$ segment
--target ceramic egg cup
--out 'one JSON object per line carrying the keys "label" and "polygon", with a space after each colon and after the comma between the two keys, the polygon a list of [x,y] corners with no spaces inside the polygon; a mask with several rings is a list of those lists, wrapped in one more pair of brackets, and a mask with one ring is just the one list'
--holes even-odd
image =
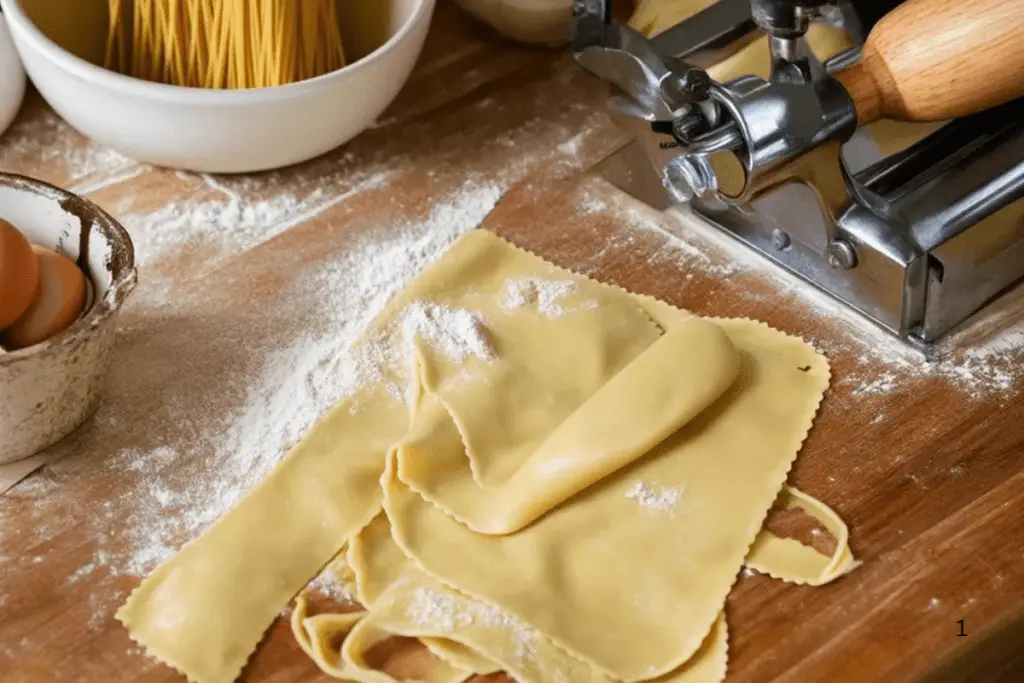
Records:
{"label": "ceramic egg cup", "polygon": [[88,200],[45,183],[22,176],[0,173],[0,217],[12,223],[33,243],[52,249],[76,262],[87,276],[87,298],[84,311],[69,329],[40,344],[0,355],[0,464],[16,461],[34,454],[58,442],[82,424],[98,407],[112,352],[118,313],[137,281],[133,245],[127,231],[99,207]]}

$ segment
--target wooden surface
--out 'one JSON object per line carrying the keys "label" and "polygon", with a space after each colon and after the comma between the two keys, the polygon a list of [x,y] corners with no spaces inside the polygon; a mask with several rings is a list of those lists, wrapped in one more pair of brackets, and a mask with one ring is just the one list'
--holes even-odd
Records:
{"label": "wooden surface", "polygon": [[[443,1],[418,71],[379,126],[324,159],[246,181],[143,168],[97,149],[66,128],[34,97],[14,130],[0,140],[0,167],[79,189],[119,217],[209,195],[214,187],[229,187],[248,202],[311,191],[313,184],[339,200],[263,240],[190,244],[142,261],[139,290],[124,313],[105,404],[96,417],[55,450],[60,459],[0,496],[0,681],[178,681],[178,675],[145,657],[111,616],[140,578],[132,567],[103,560],[123,553],[147,488],[173,479],[201,489],[216,475],[211,443],[183,449],[161,469],[141,474],[123,465],[126,452],[179,445],[199,422],[234,407],[250,387],[237,386],[237,373],[287,344],[315,302],[282,300],[280,293],[318,267],[340,262],[381,225],[417,220],[469,180],[511,185],[542,174],[548,179],[513,194],[489,227],[553,262],[705,314],[753,317],[814,342],[833,362],[833,383],[790,481],[833,506],[850,525],[854,552],[864,565],[832,586],[797,587],[756,575],[742,577],[727,602],[730,631],[729,683],[808,683],[812,682],[969,683],[1024,681],[1024,381],[1017,383],[1024,296],[1014,292],[957,336],[936,368],[890,348],[883,336],[690,223],[656,215],[594,178],[573,178],[573,169],[594,164],[624,142],[601,111],[604,90],[557,52],[521,50],[485,32]],[[327,680],[298,649],[281,617],[244,671],[246,681],[284,683]],[[385,163],[395,171],[387,185],[348,194],[360,173]],[[379,654],[390,669],[410,665],[410,645],[402,642]],[[977,356],[999,342],[994,367],[977,367]],[[176,548],[189,539],[185,533],[168,541]]]}
{"label": "wooden surface", "polygon": [[1019,0],[908,0],[877,23],[865,44],[860,65],[839,76],[856,101],[860,123],[869,123],[882,118],[916,122],[937,122],[963,116],[1024,96],[1024,80],[1019,76],[1024,70],[1024,9]]}

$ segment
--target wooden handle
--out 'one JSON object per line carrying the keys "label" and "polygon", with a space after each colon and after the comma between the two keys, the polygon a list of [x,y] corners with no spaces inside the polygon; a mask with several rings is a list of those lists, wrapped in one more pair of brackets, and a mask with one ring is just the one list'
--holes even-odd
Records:
{"label": "wooden handle", "polygon": [[914,122],[936,122],[967,115],[998,105],[1024,95],[1024,0],[908,0],[877,23],[866,41],[860,62],[836,75],[855,101],[860,125],[883,119]]}

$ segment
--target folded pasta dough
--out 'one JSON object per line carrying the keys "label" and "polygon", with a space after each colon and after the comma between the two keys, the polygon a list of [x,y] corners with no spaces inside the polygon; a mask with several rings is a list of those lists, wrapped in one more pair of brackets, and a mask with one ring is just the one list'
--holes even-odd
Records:
{"label": "folded pasta dough", "polygon": [[[393,541],[389,522],[382,512],[353,538],[346,560],[356,579],[357,593],[362,604],[372,609],[376,607],[381,596],[394,584],[407,574],[416,571],[415,566]],[[484,654],[448,638],[447,631],[434,637],[421,636],[420,640],[431,652],[457,668],[476,674],[484,675],[500,671],[501,667],[486,658]],[[350,643],[349,647],[360,648]]]}
{"label": "folded pasta dough", "polygon": [[[393,541],[387,519],[382,515],[361,532],[353,543],[348,557],[359,578],[360,590],[372,607],[339,648],[336,635],[348,626],[347,615],[318,615],[306,618],[304,601],[291,624],[304,648],[316,649],[311,655],[325,673],[360,683],[393,683],[398,681],[367,665],[366,651],[389,636],[417,637],[450,666],[469,674],[485,674],[503,670],[522,682],[611,683],[615,681],[556,646],[542,634],[495,607],[474,600],[420,572]],[[726,670],[727,636],[723,612],[695,656],[672,674],[658,679],[659,683],[720,683]],[[433,675],[447,677],[450,670],[435,664]],[[416,679],[440,683],[439,677]]]}
{"label": "folded pasta dough", "polygon": [[[551,638],[559,646],[615,680],[639,681],[670,673],[690,658],[706,637],[811,425],[829,377],[827,362],[803,342],[751,321],[718,320],[742,356],[738,378],[718,400],[640,460],[602,480],[524,530],[507,537],[477,534],[412,489],[402,478],[401,457],[421,459],[422,467],[449,467],[468,456],[465,446],[483,437],[462,432],[469,423],[428,386],[408,433],[396,451],[397,475],[385,480],[384,506],[398,544],[427,574],[475,599],[500,607]],[[486,366],[479,373],[459,380],[464,388],[478,381],[482,387],[496,387]],[[663,313],[660,320],[670,331],[688,323]],[[680,369],[703,361],[682,352],[677,361]],[[501,414],[504,422],[514,422],[526,404]],[[614,419],[611,414],[594,414],[594,424]],[[651,427],[640,419],[632,428],[641,432]],[[560,340],[550,340],[546,350],[550,353]],[[645,304],[658,320],[656,304]],[[443,386],[448,378],[438,377],[434,386]],[[527,391],[520,396],[525,403],[533,400]]]}
{"label": "folded pasta dough", "polygon": [[[512,648],[513,657],[501,654],[507,633],[496,633],[480,626],[515,623],[508,615],[494,619],[495,608],[486,608],[420,573],[394,542],[386,516],[379,515],[353,538],[345,561],[338,565],[339,578],[355,575],[357,592],[363,605],[370,606],[374,620],[367,626],[373,637],[365,637],[362,630],[343,647],[356,662],[365,662],[365,650],[379,639],[389,636],[416,637],[451,668],[437,667],[438,675],[449,676],[453,670],[483,675],[502,670],[515,671],[519,680],[556,680],[567,671],[575,672],[576,680],[608,682],[607,678],[546,642],[541,652],[535,644],[546,637],[536,631],[528,636],[532,645],[528,659],[518,648]],[[799,506],[829,529],[837,539],[837,548],[830,559],[790,539],[779,538],[765,529],[760,532],[744,564],[784,580],[818,585],[836,579],[853,568],[844,525],[829,507],[793,487],[785,486],[776,505],[787,507]],[[380,672],[340,666],[342,643],[338,634],[347,633],[355,623],[351,614],[307,616],[301,597],[291,624],[298,641],[325,673],[339,678],[362,682],[379,680]],[[699,651],[677,670],[659,679],[657,683],[721,683],[726,672],[727,634],[724,611]],[[382,606],[378,601],[397,580],[411,571],[415,582],[403,584],[404,597],[391,596]],[[459,626],[480,614],[492,616],[469,631]],[[442,620],[432,613],[446,607]],[[516,625],[522,641],[525,625]],[[451,638],[457,627],[461,643]]]}
{"label": "folded pasta dough", "polygon": [[[458,246],[478,250],[479,256],[450,265],[455,282],[472,283],[472,292],[456,285],[424,292],[424,298],[435,308],[465,311],[481,322],[496,360],[490,362],[452,357],[422,335],[415,338],[418,375],[409,395],[430,389],[454,406],[464,434],[471,439],[469,451],[456,454],[452,461],[438,461],[423,467],[406,459],[408,482],[465,523],[480,530],[492,522],[480,514],[470,519],[466,507],[479,514],[481,498],[516,497],[518,503],[525,497],[519,480],[525,465],[545,466],[535,458],[551,460],[544,450],[545,440],[607,383],[632,364],[656,342],[663,332],[629,294],[555,268],[480,230],[463,238]],[[429,424],[412,423],[410,430],[431,429]],[[520,526],[522,518],[507,526]],[[634,449],[626,458],[638,457]],[[475,497],[464,501],[459,495]]]}
{"label": "folded pasta dough", "polygon": [[[577,361],[594,362],[578,335],[564,329],[561,335],[548,337],[522,359],[505,358],[499,367],[479,368],[475,380],[424,346],[420,351],[423,387],[443,409],[438,418],[455,420],[466,449],[431,449],[418,443],[417,430],[429,441],[434,422],[417,419],[396,453],[401,481],[475,532],[504,535],[518,531],[561,503],[642,456],[712,404],[730,387],[739,369],[739,356],[726,334],[715,325],[692,317],[662,336],[621,371],[593,372],[593,381],[583,385]],[[527,323],[518,316],[508,319],[509,330],[521,330]],[[560,397],[570,387],[572,396],[590,396],[576,408],[573,400]],[[555,362],[536,368],[531,357],[542,354]],[[500,409],[511,410],[500,423],[509,429],[492,427]],[[528,428],[517,424],[520,415],[529,415],[538,405],[543,409],[528,417]],[[485,484],[473,475],[477,472],[492,472],[491,482]],[[505,480],[495,481],[494,471],[509,472]],[[592,350],[611,355],[594,344]],[[696,362],[679,362],[688,355]],[[493,330],[502,320],[494,317]],[[481,311],[490,320],[490,311]]]}
{"label": "folded pasta dough", "polygon": [[[356,628],[343,647],[347,676],[361,683],[377,683],[360,655],[375,641],[363,641],[364,627],[377,638],[397,635],[409,637],[437,638],[437,624],[427,622],[420,616],[441,613],[451,616],[457,626],[448,638],[474,652],[485,652],[494,658],[495,665],[518,681],[536,683],[559,681],[566,683],[613,683],[617,682],[553,644],[549,639],[492,606],[481,603],[450,589],[420,572],[412,572],[383,596],[380,604]],[[668,675],[657,679],[659,683],[720,683],[726,673],[727,641],[724,613],[716,621],[701,648],[690,661]]]}

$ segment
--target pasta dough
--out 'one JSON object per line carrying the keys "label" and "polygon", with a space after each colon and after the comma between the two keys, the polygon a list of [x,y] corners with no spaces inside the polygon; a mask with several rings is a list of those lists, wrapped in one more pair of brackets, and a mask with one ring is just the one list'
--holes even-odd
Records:
{"label": "pasta dough", "polygon": [[628,24],[636,30],[649,36],[657,35],[695,14],[713,5],[717,0],[639,0]]}
{"label": "pasta dough", "polygon": [[[528,356],[535,355],[550,329],[542,331],[532,346],[517,336],[516,348],[530,350],[519,364],[505,354],[501,365],[481,369],[477,376],[467,379],[460,368],[448,362],[446,369],[434,366],[441,360],[423,348],[420,375],[427,400],[395,455],[399,477],[406,486],[472,531],[489,534],[509,534],[520,530],[560,504],[641,457],[711,405],[731,385],[739,370],[740,358],[726,334],[717,326],[693,318],[668,331],[628,364],[628,371],[588,371],[571,360],[593,361],[585,355],[571,359],[555,353],[551,356],[563,362],[538,364]],[[575,385],[583,396],[592,395],[582,406],[568,400],[544,402],[542,410],[535,410],[537,396],[556,396],[564,387]],[[509,334],[521,335],[535,313],[508,317]],[[703,362],[686,365],[677,372],[664,371],[689,354]],[[485,315],[498,328],[501,318],[488,311]],[[691,391],[678,392],[677,382],[693,387]],[[450,445],[436,442],[445,435],[450,437]],[[496,424],[494,414],[510,416]],[[580,382],[589,373],[590,383]]]}
{"label": "pasta dough", "polygon": [[[360,576],[359,600],[373,607],[354,630],[352,615],[325,614],[307,618],[305,598],[300,597],[291,623],[300,643],[325,672],[350,680],[389,683],[393,680],[366,666],[365,653],[383,638],[396,635],[422,638],[436,655],[431,673],[420,679],[436,683],[448,680],[449,672],[442,663],[466,673],[485,674],[503,670],[524,681],[562,680],[583,683],[611,683],[615,680],[578,661],[548,639],[504,613],[449,588],[418,570],[393,541],[386,516],[381,515],[359,535],[360,542],[353,544],[349,559],[365,569],[356,573]],[[725,618],[722,613],[691,662],[660,681],[664,683],[717,683],[725,673],[727,645]],[[346,633],[351,632],[340,652],[323,644],[339,633]],[[447,638],[437,638],[437,632],[448,628]],[[492,659],[481,657],[485,651]]]}
{"label": "pasta dough", "polygon": [[[395,680],[374,668],[366,652],[390,634],[422,638],[430,654],[415,679],[441,683],[504,669],[523,681],[662,681],[716,683],[724,676],[728,635],[721,606],[756,537],[760,543],[757,567],[776,576],[809,583],[829,581],[854,566],[843,536],[834,558],[813,562],[798,543],[759,531],[809,428],[829,377],[827,361],[801,341],[749,320],[701,320],[668,305],[562,271],[482,230],[465,236],[391,302],[355,351],[372,371],[364,384],[317,425],[261,484],[201,537],[155,571],[130,597],[118,616],[147,650],[201,683],[232,681],[281,607],[331,559],[353,578],[366,614],[309,616],[301,598],[292,622],[297,640],[327,674],[375,683]],[[833,530],[842,523],[812,498],[790,494]]]}
{"label": "pasta dough", "polygon": [[[726,395],[650,452],[639,452],[631,468],[621,468],[566,506],[552,507],[545,520],[513,535],[489,537],[475,533],[448,515],[449,505],[432,503],[414,492],[402,473],[402,457],[416,457],[443,472],[476,441],[477,435],[462,431],[461,413],[428,385],[408,435],[395,451],[396,470],[385,481],[384,505],[398,543],[428,574],[484,602],[498,605],[547,635],[561,647],[613,679],[627,681],[645,680],[669,673],[690,658],[706,637],[802,442],[828,379],[827,364],[803,343],[749,321],[718,321],[716,325],[685,319],[668,328],[664,336],[622,372],[637,383],[632,393],[616,392],[620,404],[583,405],[572,457],[589,463],[602,459],[601,441],[590,441],[588,433],[620,413],[646,389],[660,396],[687,396],[693,386],[683,369],[703,363],[703,356],[688,354],[690,335],[676,336],[696,324],[725,329],[743,362]],[[644,514],[627,493],[635,482],[682,494],[679,504],[665,514]],[[658,432],[654,416],[632,415],[632,433]],[[543,479],[539,477],[515,482],[527,491],[544,491]],[[480,504],[490,514],[504,514],[501,497]],[[482,368],[479,379],[480,387],[495,386]],[[558,428],[557,415],[545,431]],[[663,361],[671,357],[679,370]],[[659,359],[646,365],[650,353]],[[515,406],[508,415],[521,414]]]}

